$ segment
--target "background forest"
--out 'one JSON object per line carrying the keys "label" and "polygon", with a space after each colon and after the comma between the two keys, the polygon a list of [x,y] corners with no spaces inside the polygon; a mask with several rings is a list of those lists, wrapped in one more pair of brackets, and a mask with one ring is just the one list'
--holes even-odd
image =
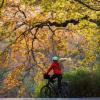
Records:
{"label": "background forest", "polygon": [[40,89],[45,83],[43,77],[43,73],[46,71],[52,60],[51,60],[53,55],[57,55],[60,57],[70,58],[71,59],[62,63],[64,67],[64,80],[69,81],[70,91],[70,97],[79,97],[100,96],[100,38],[100,0],[0,0],[0,97],[39,97],[39,93]]}

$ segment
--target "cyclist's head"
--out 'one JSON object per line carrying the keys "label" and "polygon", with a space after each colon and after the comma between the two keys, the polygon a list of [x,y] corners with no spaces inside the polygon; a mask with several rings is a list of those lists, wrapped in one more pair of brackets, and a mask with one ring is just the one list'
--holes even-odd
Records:
{"label": "cyclist's head", "polygon": [[53,56],[52,59],[54,61],[58,61],[59,59],[59,57],[57,56]]}

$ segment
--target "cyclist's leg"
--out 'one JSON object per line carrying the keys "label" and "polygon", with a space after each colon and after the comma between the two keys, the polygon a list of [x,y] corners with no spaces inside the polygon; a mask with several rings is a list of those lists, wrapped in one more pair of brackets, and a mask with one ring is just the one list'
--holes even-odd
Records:
{"label": "cyclist's leg", "polygon": [[62,74],[53,74],[50,79],[50,82],[53,82],[53,79],[58,78],[58,88],[59,90],[61,86]]}
{"label": "cyclist's leg", "polygon": [[58,75],[58,89],[61,89],[61,85],[62,75],[63,74]]}
{"label": "cyclist's leg", "polygon": [[58,76],[55,74],[53,74],[50,79],[50,82],[53,82],[53,78],[54,79]]}

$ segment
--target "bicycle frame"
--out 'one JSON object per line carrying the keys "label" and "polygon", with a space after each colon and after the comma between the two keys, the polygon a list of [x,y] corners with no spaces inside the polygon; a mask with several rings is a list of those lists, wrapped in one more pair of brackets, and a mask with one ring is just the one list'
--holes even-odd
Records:
{"label": "bicycle frame", "polygon": [[49,80],[51,79],[48,79],[48,81],[46,85],[47,86],[51,88],[51,89],[55,91],[55,93],[58,93],[57,90],[54,85],[55,81],[55,79],[53,83]]}

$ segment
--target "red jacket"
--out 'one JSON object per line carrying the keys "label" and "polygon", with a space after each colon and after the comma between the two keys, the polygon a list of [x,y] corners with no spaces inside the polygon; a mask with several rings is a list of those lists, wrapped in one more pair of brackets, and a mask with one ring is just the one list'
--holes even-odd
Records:
{"label": "red jacket", "polygon": [[59,63],[57,62],[53,62],[47,72],[47,75],[52,69],[54,73],[55,74],[61,74],[61,68]]}

